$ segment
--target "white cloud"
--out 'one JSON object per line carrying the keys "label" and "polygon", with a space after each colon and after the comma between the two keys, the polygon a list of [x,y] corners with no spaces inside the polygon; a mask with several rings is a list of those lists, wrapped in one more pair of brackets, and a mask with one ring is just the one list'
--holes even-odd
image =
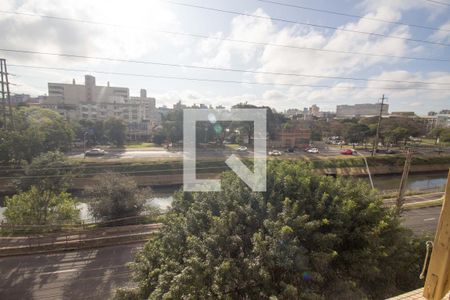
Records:
{"label": "white cloud", "polygon": [[439,42],[450,43],[450,19],[449,21],[445,23],[439,27],[440,31],[435,31],[431,37],[432,40]]}
{"label": "white cloud", "polygon": [[[197,47],[198,54],[203,58],[200,63],[205,66],[222,67],[229,67],[235,64],[247,64],[252,62],[257,52],[260,51],[256,45],[226,41],[222,41],[215,39],[208,39],[200,42]],[[231,21],[230,28],[230,34],[226,36],[222,31],[211,35],[211,37],[218,38],[225,38],[234,40],[260,42],[267,42],[270,38],[275,29],[275,27],[271,20],[246,16],[237,16]],[[257,9],[253,14],[265,17],[270,17],[261,9]]]}
{"label": "white cloud", "polygon": [[[44,0],[27,0],[23,1],[10,1],[7,9],[42,15],[47,15],[86,20],[110,24],[116,24],[120,26],[110,26],[66,21],[37,17],[14,15],[0,15],[0,36],[2,36],[2,47],[7,48],[45,52],[57,52],[91,56],[102,56],[126,58],[136,58],[159,49],[163,44],[163,37],[172,46],[178,39],[156,33],[152,30],[170,27],[176,29],[179,25],[174,14],[159,2],[138,1],[134,5],[126,4],[119,0],[108,1],[104,0],[90,1],[86,0],[74,1]],[[15,62],[27,62],[34,61],[38,62],[57,63],[63,61],[66,65],[76,63],[76,60],[58,57],[22,55],[8,53],[8,57],[13,57]]]}

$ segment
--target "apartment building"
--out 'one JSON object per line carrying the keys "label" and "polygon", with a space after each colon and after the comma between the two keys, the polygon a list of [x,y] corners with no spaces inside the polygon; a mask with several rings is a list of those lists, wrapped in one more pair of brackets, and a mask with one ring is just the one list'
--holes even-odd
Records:
{"label": "apartment building", "polygon": [[78,84],[73,80],[72,84],[56,83],[48,83],[49,96],[41,105],[43,107],[56,110],[67,119],[72,120],[104,120],[113,117],[121,119],[128,125],[129,137],[136,138],[145,137],[151,134],[152,128],[156,127],[161,121],[161,115],[156,108],[156,98],[148,97],[145,89],[141,89],[139,97],[130,96],[129,88],[110,86],[109,81],[107,86],[98,86],[94,76],[86,75],[84,84]]}

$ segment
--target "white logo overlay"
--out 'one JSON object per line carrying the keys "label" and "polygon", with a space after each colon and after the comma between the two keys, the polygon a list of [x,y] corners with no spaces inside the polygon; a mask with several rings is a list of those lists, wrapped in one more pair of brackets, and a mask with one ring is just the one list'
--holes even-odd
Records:
{"label": "white logo overlay", "polygon": [[199,109],[183,109],[183,191],[205,192],[212,191],[221,191],[221,184],[219,179],[196,179],[196,122],[207,121],[213,123],[222,121],[243,122],[253,122],[254,131],[253,133],[254,153],[253,157],[254,163],[253,165],[254,173],[235,155],[233,154],[224,162],[254,191],[262,192],[266,191],[266,113],[266,109],[257,109],[233,109],[229,110]]}

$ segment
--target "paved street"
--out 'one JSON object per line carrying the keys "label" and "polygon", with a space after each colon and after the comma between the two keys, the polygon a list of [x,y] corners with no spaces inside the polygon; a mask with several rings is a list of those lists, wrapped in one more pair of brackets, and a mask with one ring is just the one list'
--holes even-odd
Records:
{"label": "paved street", "polygon": [[[121,245],[88,250],[47,254],[9,257],[0,259],[0,300],[31,299],[47,300],[54,299],[107,299],[112,296],[115,288],[129,285],[131,273],[125,263],[132,261],[136,251],[142,247],[141,243]],[[410,228],[417,233],[427,232],[433,234],[437,225],[441,207],[433,207],[406,211],[404,215],[404,220],[403,224]]]}
{"label": "paved street", "polygon": [[419,234],[424,233],[429,233],[434,234],[436,230],[437,225],[441,209],[441,206],[437,206],[435,207],[424,208],[405,211],[403,215],[404,220],[403,223],[405,226],[413,230],[414,232]]}
{"label": "paved street", "polygon": [[88,250],[48,254],[9,257],[0,259],[0,299],[4,300],[31,299],[47,300],[60,299],[109,299],[113,294],[115,288],[125,286],[130,283],[131,272],[125,264],[133,260],[134,254],[143,244],[128,244]]}
{"label": "paved street", "polygon": [[[432,193],[420,195],[416,195],[406,196],[404,199],[406,204],[410,204],[425,201],[437,200],[442,198],[444,194],[443,192],[435,192],[437,193]],[[391,198],[383,200],[385,201],[383,202],[388,205],[395,205],[396,199],[397,198]]]}
{"label": "paved street", "polygon": [[[161,147],[157,148],[113,150],[109,150],[105,156],[97,157],[98,160],[107,159],[127,159],[150,158],[182,158],[183,152],[179,150],[175,151],[169,151]],[[226,148],[218,148],[212,149],[197,149],[197,156],[206,158],[211,157],[213,158],[219,156],[228,157],[232,154],[238,154],[242,156],[252,156],[254,152],[250,149],[245,152],[240,152]],[[340,148],[337,147],[319,146],[320,154],[315,154],[309,153],[299,150],[293,153],[287,153],[279,149],[283,152],[283,156],[287,157],[304,156],[313,158],[314,157],[340,156]],[[83,158],[84,154],[80,152],[71,153],[67,156],[74,158]]]}

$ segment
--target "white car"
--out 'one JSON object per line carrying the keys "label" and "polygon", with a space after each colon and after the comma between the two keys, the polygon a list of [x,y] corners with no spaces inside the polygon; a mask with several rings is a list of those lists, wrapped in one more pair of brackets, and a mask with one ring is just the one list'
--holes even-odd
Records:
{"label": "white car", "polygon": [[306,151],[309,153],[316,153],[314,154],[318,153],[319,153],[319,152],[318,148],[311,148]]}
{"label": "white car", "polygon": [[280,156],[283,154],[278,150],[272,150],[271,152],[270,150],[268,154],[271,156]]}
{"label": "white car", "polygon": [[91,149],[85,152],[85,156],[102,156],[106,154],[106,151],[98,148],[93,148],[95,149]]}
{"label": "white car", "polygon": [[248,150],[249,149],[245,146],[239,146],[237,149],[237,151],[244,152]]}

